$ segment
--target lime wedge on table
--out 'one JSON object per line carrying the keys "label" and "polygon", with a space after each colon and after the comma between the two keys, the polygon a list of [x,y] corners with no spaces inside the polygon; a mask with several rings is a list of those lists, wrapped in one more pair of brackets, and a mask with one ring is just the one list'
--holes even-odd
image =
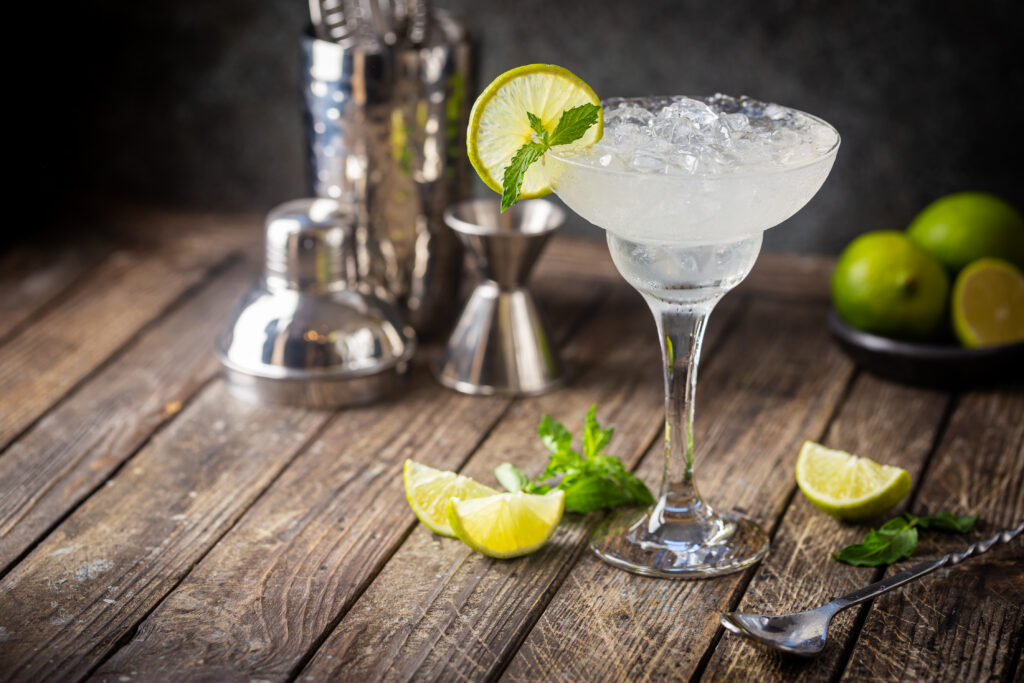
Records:
{"label": "lime wedge on table", "polygon": [[503,493],[488,497],[460,500],[452,499],[447,508],[448,520],[457,537],[476,551],[488,556],[498,558],[512,558],[528,554],[537,550],[547,542],[560,522],[564,511],[564,491],[559,490],[546,495],[534,495],[521,492]]}
{"label": "lime wedge on table", "polygon": [[[517,151],[532,140],[533,133],[527,114],[531,113],[540,118],[546,129],[554,130],[564,111],[582,104],[600,105],[600,100],[590,86],[566,69],[557,65],[533,64],[510,70],[497,77],[480,95],[473,106],[467,131],[467,150],[470,161],[483,181],[501,195],[504,171]],[[541,163],[534,163],[525,174],[519,198],[530,199],[550,194],[551,188]],[[597,124],[567,148],[590,146],[601,139],[603,131],[603,119],[599,112]]]}
{"label": "lime wedge on table", "polygon": [[449,471],[438,470],[406,459],[403,472],[403,479],[407,501],[418,519],[434,532],[438,534],[451,537],[455,535],[446,518],[446,508],[451,498],[462,499],[493,496],[499,492],[468,477]]}
{"label": "lime wedge on table", "polygon": [[1024,274],[1010,263],[999,259],[985,258],[973,262],[960,273],[954,285],[952,301],[952,316],[954,329],[959,340],[964,346],[972,348],[992,346],[1024,341]]}
{"label": "lime wedge on table", "polygon": [[889,511],[904,498],[911,488],[911,478],[908,472],[901,468],[879,464],[869,459],[825,447],[808,441],[802,446],[796,465],[796,479],[798,486],[811,503],[829,515],[845,521],[858,521],[872,518]]}

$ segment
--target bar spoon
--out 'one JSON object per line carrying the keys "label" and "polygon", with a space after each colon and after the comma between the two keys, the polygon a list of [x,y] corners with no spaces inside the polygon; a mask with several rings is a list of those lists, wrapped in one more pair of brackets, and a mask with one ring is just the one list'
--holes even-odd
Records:
{"label": "bar spoon", "polygon": [[825,648],[830,621],[838,613],[847,608],[873,598],[948,565],[955,565],[970,557],[984,553],[997,544],[1005,544],[1024,531],[1024,520],[1014,528],[1002,531],[986,540],[974,543],[959,553],[950,553],[936,560],[919,563],[911,568],[834,600],[815,609],[775,616],[730,612],[721,614],[720,623],[729,631],[747,637],[783,652],[804,656],[816,656]]}

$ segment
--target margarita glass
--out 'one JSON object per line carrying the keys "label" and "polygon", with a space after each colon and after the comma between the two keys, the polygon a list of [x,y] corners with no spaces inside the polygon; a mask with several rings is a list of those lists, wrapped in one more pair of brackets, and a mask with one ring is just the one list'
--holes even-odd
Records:
{"label": "margarita glass", "polygon": [[550,150],[543,163],[554,190],[567,205],[590,222],[605,229],[612,260],[625,279],[640,292],[655,316],[663,355],[665,398],[665,455],[663,477],[657,502],[647,510],[626,509],[609,517],[592,533],[591,548],[606,562],[637,573],[678,578],[699,578],[735,572],[761,559],[768,550],[768,535],[750,520],[716,511],[700,497],[694,478],[693,414],[699,357],[707,319],[717,301],[747,276],[760,250],[763,232],[793,215],[811,199],[826,180],[839,147],[839,135],[829,123],[795,110],[748,99],[717,95],[709,98],[655,97],[603,101],[605,128],[603,140],[586,149]]}

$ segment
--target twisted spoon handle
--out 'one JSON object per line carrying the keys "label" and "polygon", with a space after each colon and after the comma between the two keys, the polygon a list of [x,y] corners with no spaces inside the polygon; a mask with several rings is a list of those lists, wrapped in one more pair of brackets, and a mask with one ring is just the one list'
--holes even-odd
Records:
{"label": "twisted spoon handle", "polygon": [[834,600],[826,606],[834,613],[846,608],[868,600],[907,583],[947,565],[956,565],[970,557],[985,553],[994,545],[1007,543],[1024,531],[1024,520],[1014,528],[1003,530],[986,540],[973,543],[960,553],[950,553],[936,560],[920,563],[911,568]]}

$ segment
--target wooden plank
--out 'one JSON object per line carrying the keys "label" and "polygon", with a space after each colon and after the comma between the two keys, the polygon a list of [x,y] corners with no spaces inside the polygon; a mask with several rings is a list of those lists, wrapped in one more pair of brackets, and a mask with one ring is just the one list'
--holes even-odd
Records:
{"label": "wooden plank", "polygon": [[[841,523],[821,513],[797,492],[774,536],[770,555],[759,565],[736,610],[772,614],[810,609],[879,579],[881,571],[870,568],[858,568],[832,561],[829,554],[864,537],[866,526]],[[906,387],[860,373],[828,431],[824,444],[908,469],[916,485],[935,440],[950,399],[945,393]],[[859,610],[853,607],[833,620],[826,652],[813,659],[784,657],[728,633],[721,638],[703,673],[704,680],[811,681],[834,680],[841,671],[855,634],[851,632]],[[902,504],[892,515],[904,510]]]}
{"label": "wooden plank", "polygon": [[[439,538],[420,525],[402,546],[300,674],[298,680],[485,679],[513,650],[520,636],[545,605],[551,593],[580,552],[585,534],[597,516],[568,515],[548,546],[536,554],[517,561],[495,561],[475,553],[456,540]],[[577,359],[587,369],[578,381],[559,392],[518,402],[475,453],[463,472],[481,481],[494,484],[493,467],[512,460],[528,471],[539,471],[548,459],[535,434],[540,415],[548,412],[578,433],[590,404],[597,403],[599,419],[617,428],[608,451],[634,463],[660,431],[659,356],[652,318],[636,294],[631,293],[606,306],[582,334]],[[724,306],[718,322],[724,322],[739,302],[734,300]],[[716,324],[711,335],[716,336],[723,325]]]}
{"label": "wooden plank", "polygon": [[832,258],[817,255],[776,252],[768,252],[760,255],[751,273],[745,281],[744,286],[760,293],[788,298],[824,303],[828,301],[830,296],[830,281],[835,262]]}
{"label": "wooden plank", "polygon": [[183,294],[200,283],[230,255],[223,240],[187,233],[155,249],[120,250],[110,255],[58,303],[4,344],[0,364],[0,444],[2,448],[133,337],[142,326],[157,318]]}
{"label": "wooden plank", "polygon": [[282,680],[335,617],[342,605],[356,594],[406,534],[414,519],[404,500],[401,484],[402,463],[411,456],[442,468],[458,467],[505,410],[507,398],[474,398],[439,390],[428,373],[421,371],[399,402],[344,412],[259,501],[239,524],[141,626],[134,639],[105,663],[95,678],[114,682],[122,676],[141,676],[140,680],[178,680],[204,674],[219,680]]}
{"label": "wooden plank", "polygon": [[[341,413],[330,427],[289,469],[190,575],[141,626],[136,637],[104,664],[95,678],[115,681],[126,675],[148,680],[190,678],[203,673],[219,680],[250,679],[283,680],[378,571],[416,521],[404,499],[401,475],[404,460],[411,457],[440,468],[459,468],[505,412],[510,399],[469,397],[442,389],[422,370],[399,401]],[[558,323],[554,334],[562,337],[604,297],[605,289],[576,280],[548,280],[537,285]],[[593,343],[582,333],[583,343]]]}
{"label": "wooden plank", "polygon": [[21,325],[34,313],[65,291],[69,286],[100,261],[109,248],[93,242],[79,244],[55,246],[48,249],[36,246],[15,248],[0,259],[0,339],[4,338]]}
{"label": "wooden plank", "polygon": [[121,357],[100,371],[88,384],[30,428],[0,459],[0,570],[4,569],[136,451],[158,427],[176,414],[192,395],[214,375],[218,367],[212,351],[212,339],[220,332],[246,287],[256,278],[254,265],[238,263],[130,345]]}
{"label": "wooden plank", "polygon": [[[830,342],[821,321],[821,308],[756,298],[752,308],[724,343],[719,356],[701,379],[696,426],[697,478],[708,501],[724,509],[738,509],[769,526],[781,513],[791,493],[792,470],[801,441],[820,437],[852,373],[851,365]],[[579,681],[584,680],[680,679],[692,673],[718,628],[717,613],[735,601],[744,583],[742,573],[707,581],[674,581],[638,576],[613,568],[589,552],[582,555],[504,673],[509,680]],[[648,480],[656,479],[663,451],[657,443],[641,463],[640,473]]]}
{"label": "wooden plank", "polygon": [[[871,607],[842,679],[853,681],[869,679],[951,681],[1006,680],[1014,673],[1024,633],[1024,543],[1018,541],[877,599]],[[1024,520],[1024,397],[1019,386],[964,395],[955,409],[941,445],[923,479],[916,507],[932,513],[949,510],[981,514],[982,523],[971,539],[930,533],[923,534],[919,551],[910,563],[965,548],[970,540],[984,538],[1001,529],[1012,527]],[[900,571],[908,565],[907,561],[889,569],[889,573]]]}
{"label": "wooden plank", "polygon": [[76,680],[97,664],[174,586],[237,519],[326,421],[330,414],[282,407],[262,407],[231,400],[220,381],[209,386],[97,493],[90,497],[0,582],[0,631],[7,637],[0,651],[0,669],[10,681]]}

